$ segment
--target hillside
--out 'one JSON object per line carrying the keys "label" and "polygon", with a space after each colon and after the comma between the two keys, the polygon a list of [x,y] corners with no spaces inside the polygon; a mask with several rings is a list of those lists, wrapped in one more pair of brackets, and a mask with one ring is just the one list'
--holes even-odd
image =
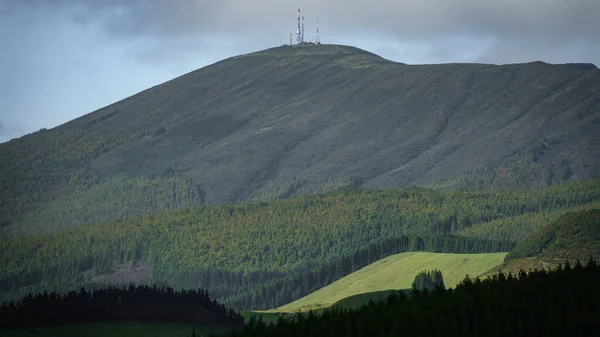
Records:
{"label": "hillside", "polygon": [[600,260],[600,209],[586,210],[588,211],[572,212],[563,215],[548,225],[531,234],[518,244],[510,253],[507,257],[507,260],[529,257],[549,258],[569,260],[573,263],[578,260],[583,263],[592,258],[596,260]]}
{"label": "hillside", "polygon": [[386,290],[410,289],[416,275],[425,269],[429,270],[438,269],[442,271],[446,287],[454,287],[468,275],[475,277],[480,275],[502,262],[507,253],[477,254],[440,254],[424,252],[410,252],[390,256],[369,265],[347,276],[298,300],[272,310],[276,312],[288,312],[305,311],[328,307],[342,300],[355,295]]}
{"label": "hillside", "polygon": [[152,212],[179,209],[202,204],[219,204],[272,199],[327,192],[347,187],[390,188],[417,185],[456,188],[540,187],[597,176],[600,171],[600,70],[585,66],[551,65],[539,62],[498,66],[481,64],[409,65],[388,61],[366,51],[344,46],[324,45],[302,48],[280,47],[230,58],[159,85],[53,129],[43,130],[0,145],[0,226],[5,236],[47,232]]}
{"label": "hillside", "polygon": [[518,241],[566,212],[585,207],[600,207],[600,179],[591,179],[542,189],[490,191],[439,190],[417,187],[392,190],[346,190],[322,195],[299,197],[275,201],[198,207],[189,209],[156,213],[50,233],[0,240],[0,301],[33,291],[78,289],[83,285],[95,286],[108,283],[136,282],[166,284],[175,288],[205,288],[219,301],[239,310],[274,308],[298,299],[384,257],[407,251],[422,251],[446,253],[485,253],[510,251]]}

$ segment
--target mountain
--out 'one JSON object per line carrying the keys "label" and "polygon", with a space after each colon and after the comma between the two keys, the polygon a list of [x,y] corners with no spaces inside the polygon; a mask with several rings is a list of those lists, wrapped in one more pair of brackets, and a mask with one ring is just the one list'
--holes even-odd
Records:
{"label": "mountain", "polygon": [[554,221],[528,236],[513,249],[506,258],[508,260],[529,257],[551,258],[556,259],[569,260],[574,264],[577,259],[582,263],[586,262],[591,258],[598,260],[600,259],[600,209],[591,209],[586,211],[572,212],[563,215]]}
{"label": "mountain", "polygon": [[540,62],[507,65],[465,64],[409,65],[393,62],[357,48],[333,45],[280,47],[230,58],[184,75],[49,130],[40,131],[0,145],[0,225],[8,236],[46,232],[156,211],[179,209],[202,204],[218,204],[271,199],[327,192],[347,187],[382,188],[425,185],[448,188],[508,188],[539,187],[597,176],[600,171],[600,71],[589,65],[552,65]]}

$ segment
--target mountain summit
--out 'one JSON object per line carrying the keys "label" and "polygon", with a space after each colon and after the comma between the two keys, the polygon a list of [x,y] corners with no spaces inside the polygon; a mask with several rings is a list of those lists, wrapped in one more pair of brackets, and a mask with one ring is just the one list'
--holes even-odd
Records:
{"label": "mountain summit", "polygon": [[[143,212],[184,207],[202,203],[231,203],[324,192],[349,187],[388,188],[415,185],[468,188],[503,188],[544,186],[598,175],[600,168],[600,71],[588,65],[551,65],[540,62],[506,65],[462,64],[410,65],[393,62],[354,47],[331,45],[314,45],[298,47],[283,46],[227,59],[159,85],[50,130],[46,130],[0,145],[0,154],[10,159],[0,164],[3,177],[19,177],[17,182],[0,181],[6,201],[1,209],[0,220],[6,227],[38,221],[71,198],[77,200],[86,217],[64,214],[55,218],[74,225]],[[123,185],[140,192],[134,202]],[[117,213],[96,202],[119,205]],[[36,165],[28,165],[26,159],[35,158]],[[42,185],[36,185],[35,179],[47,179]],[[44,221],[52,222],[54,218],[46,216]],[[26,207],[23,200],[33,200]]]}

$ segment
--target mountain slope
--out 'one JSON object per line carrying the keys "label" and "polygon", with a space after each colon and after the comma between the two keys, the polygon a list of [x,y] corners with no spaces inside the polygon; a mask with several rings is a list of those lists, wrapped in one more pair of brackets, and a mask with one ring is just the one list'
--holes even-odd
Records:
{"label": "mountain slope", "polygon": [[[407,65],[392,62],[353,47],[322,45],[303,48],[280,47],[227,59],[157,86],[51,130],[46,130],[0,145],[0,180],[3,202],[0,206],[0,223],[14,233],[16,227],[70,227],[141,213],[148,209],[165,210],[206,203],[232,203],[325,192],[346,187],[390,188],[411,185],[481,188],[508,187],[536,187],[597,176],[600,170],[600,71],[589,67],[535,63],[498,66],[476,64]],[[154,179],[158,197],[141,205],[124,205],[110,215],[88,194],[105,194],[116,178],[130,181]],[[80,200],[81,208],[56,216],[68,198]],[[108,196],[104,200],[120,205],[127,198],[128,190]],[[181,184],[171,190],[162,180],[163,176],[176,177]],[[65,143],[74,153],[61,151]]]}

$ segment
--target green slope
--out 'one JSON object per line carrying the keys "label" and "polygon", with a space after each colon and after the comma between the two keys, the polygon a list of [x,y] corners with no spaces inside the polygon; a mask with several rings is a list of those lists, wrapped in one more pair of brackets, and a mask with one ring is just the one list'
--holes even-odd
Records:
{"label": "green slope", "polygon": [[477,276],[486,272],[491,268],[500,264],[508,253],[476,254],[441,254],[422,252],[410,252],[390,256],[367,266],[341,279],[298,300],[271,310],[275,312],[285,312],[306,311],[313,309],[328,307],[343,299],[359,294],[388,290],[409,289],[416,275],[423,270],[437,269],[441,270],[447,287],[453,287],[463,280],[467,274],[471,276]]}
{"label": "green slope", "polygon": [[548,258],[560,259],[573,261],[578,260],[584,263],[591,258],[596,260],[600,259],[600,209],[585,210],[587,211],[571,212],[563,215],[548,225],[533,233],[526,238],[515,247],[507,257],[507,260],[529,257]]}
{"label": "green slope", "polygon": [[[597,103],[600,96],[600,71],[571,66],[536,63],[498,66],[478,64],[407,65],[391,62],[359,49],[344,46],[323,45],[304,48],[275,48],[227,59],[159,85],[53,129],[41,131],[0,145],[0,227],[5,227],[4,235],[29,234],[74,227],[154,211],[178,209],[206,203],[217,204],[272,199],[327,192],[349,187],[390,188],[424,184],[442,187],[488,188],[507,187],[538,187],[596,176],[600,173],[600,133],[596,132],[600,119]],[[140,180],[149,185],[145,190],[135,187]],[[110,193],[121,179],[126,182]]]}

